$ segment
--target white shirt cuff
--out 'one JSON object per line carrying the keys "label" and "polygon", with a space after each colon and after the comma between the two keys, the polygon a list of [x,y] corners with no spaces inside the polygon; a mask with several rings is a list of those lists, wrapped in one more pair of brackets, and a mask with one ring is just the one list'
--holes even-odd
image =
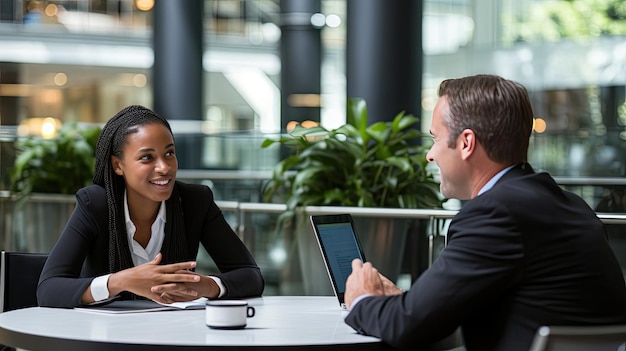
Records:
{"label": "white shirt cuff", "polygon": [[361,295],[356,298],[355,299],[352,303],[350,307],[350,311],[351,310],[362,300],[367,297],[374,296],[371,294],[363,294],[365,295]]}
{"label": "white shirt cuff", "polygon": [[226,289],[222,282],[220,278],[214,276],[208,276],[215,281],[219,288],[219,291],[218,298],[222,297],[226,293]]}
{"label": "white shirt cuff", "polygon": [[108,285],[108,280],[111,274],[107,274],[109,275],[100,276],[93,279],[90,286],[91,294],[94,301],[106,300],[109,296]]}

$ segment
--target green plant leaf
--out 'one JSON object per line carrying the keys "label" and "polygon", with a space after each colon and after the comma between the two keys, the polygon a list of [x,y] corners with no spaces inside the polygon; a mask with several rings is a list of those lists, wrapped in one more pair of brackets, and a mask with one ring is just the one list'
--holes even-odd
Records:
{"label": "green plant leaf", "polygon": [[51,139],[34,136],[19,139],[16,143],[17,154],[15,164],[10,170],[11,190],[18,198],[25,197],[34,192],[73,194],[80,188],[90,184],[93,174],[95,162],[95,148],[100,131],[100,127],[79,127],[77,123],[66,123],[59,129],[56,137]]}
{"label": "green plant leaf", "polygon": [[318,126],[307,128],[300,126],[302,125],[297,125],[289,134],[295,138],[300,138],[310,136],[320,135],[321,136],[325,136],[328,134],[328,130],[320,126]]}
{"label": "green plant leaf", "polygon": [[368,126],[368,115],[366,102],[361,98],[349,98],[347,102],[347,124],[355,127],[359,134],[361,138],[361,143],[365,145],[369,142],[369,136],[366,131]]}
{"label": "green plant leaf", "polygon": [[385,143],[389,138],[391,131],[387,123],[383,122],[377,122],[366,129],[367,134],[371,136],[377,143]]}
{"label": "green plant leaf", "polygon": [[299,125],[289,134],[264,142],[263,146],[276,143],[292,147],[293,154],[283,159],[274,167],[273,176],[264,189],[264,201],[276,201],[286,203],[289,213],[294,213],[298,206],[356,206],[369,207],[432,208],[441,207],[442,202],[439,192],[439,186],[433,179],[433,175],[426,168],[428,147],[421,145],[422,137],[418,128],[419,118],[400,112],[390,122],[378,122],[367,126],[367,109],[364,99],[348,99],[346,124],[330,131],[322,127],[305,128]]}
{"label": "green plant leaf", "polygon": [[392,156],[388,157],[387,157],[385,161],[391,165],[395,166],[396,167],[402,172],[411,172],[413,166],[407,158]]}
{"label": "green plant leaf", "polygon": [[262,144],[261,146],[262,148],[266,148],[275,143],[276,143],[280,142],[278,140],[270,139],[265,139]]}
{"label": "green plant leaf", "polygon": [[416,117],[412,115],[405,115],[404,112],[401,112],[393,119],[392,124],[392,128],[394,132],[397,132],[414,126],[419,123],[419,118]]}

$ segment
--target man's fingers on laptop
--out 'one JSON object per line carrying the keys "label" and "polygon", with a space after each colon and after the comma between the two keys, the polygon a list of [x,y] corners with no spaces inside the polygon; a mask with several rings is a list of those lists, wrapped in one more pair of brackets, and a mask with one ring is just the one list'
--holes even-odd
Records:
{"label": "man's fingers on laptop", "polygon": [[361,260],[357,258],[354,258],[352,262],[352,269],[354,270],[356,268],[362,268],[363,266],[363,264]]}

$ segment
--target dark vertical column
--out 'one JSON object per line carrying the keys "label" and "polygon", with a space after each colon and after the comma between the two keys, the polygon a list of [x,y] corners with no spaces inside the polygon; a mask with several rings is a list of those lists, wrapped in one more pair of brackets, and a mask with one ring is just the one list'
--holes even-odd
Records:
{"label": "dark vertical column", "polygon": [[[347,98],[364,98],[368,107],[369,124],[381,121],[390,121],[401,111],[421,117],[422,55],[422,0],[347,0],[346,68],[347,90]],[[428,267],[423,258],[428,257],[428,238],[424,225],[419,221],[409,229],[404,257],[403,269],[411,274],[412,279],[416,278]]]}
{"label": "dark vertical column", "polygon": [[280,6],[281,16],[280,21],[282,34],[280,47],[281,65],[281,130],[285,129],[286,124],[290,121],[296,121],[301,122],[307,120],[320,122],[321,65],[321,37],[320,28],[315,28],[311,22],[311,15],[321,12],[321,0],[280,0]]}
{"label": "dark vertical column", "polygon": [[625,129],[619,124],[619,111],[625,102],[626,90],[623,86],[605,86],[600,88],[600,93],[601,103],[600,105],[602,117],[602,123],[607,127],[607,140],[609,144],[622,144],[622,142],[618,135]]}
{"label": "dark vertical column", "polygon": [[346,56],[347,96],[364,98],[367,104],[370,124],[379,121],[388,121],[401,111],[419,116],[421,115],[422,57],[422,0],[347,0],[347,39]]}
{"label": "dark vertical column", "polygon": [[[18,126],[20,118],[20,105],[23,98],[18,96],[14,96],[0,95],[0,125],[7,126]],[[9,170],[13,167],[16,154],[13,142],[5,140],[0,140],[0,189],[8,189],[10,183]],[[15,63],[8,63],[4,62],[0,64],[0,84],[6,84],[8,85],[20,83],[19,64]]]}
{"label": "dark vertical column", "polygon": [[14,0],[0,0],[0,22],[14,22],[16,19],[16,3],[18,3]]}
{"label": "dark vertical column", "polygon": [[[201,120],[203,116],[203,78],[204,74],[202,65],[203,53],[203,0],[156,0],[154,8],[153,37],[154,60],[153,71],[153,86],[154,110],[168,119]],[[199,136],[193,136],[177,137],[176,141],[180,168],[199,168],[200,150],[198,140]]]}
{"label": "dark vertical column", "polygon": [[[0,123],[3,125],[18,125],[19,106],[21,98],[18,96],[9,96],[5,95],[0,97]],[[0,84],[20,84],[19,69],[20,64],[12,63],[2,62],[0,65]]]}
{"label": "dark vertical column", "polygon": [[620,122],[620,111],[625,104],[626,88],[623,86],[605,86],[600,88],[600,105],[602,117],[602,123],[606,128],[606,138],[605,153],[612,151],[615,152],[611,160],[606,160],[607,164],[597,164],[602,157],[595,155],[594,161],[597,165],[596,169],[601,169],[608,174],[589,174],[592,176],[626,176],[626,146],[621,135],[624,131],[624,127]]}

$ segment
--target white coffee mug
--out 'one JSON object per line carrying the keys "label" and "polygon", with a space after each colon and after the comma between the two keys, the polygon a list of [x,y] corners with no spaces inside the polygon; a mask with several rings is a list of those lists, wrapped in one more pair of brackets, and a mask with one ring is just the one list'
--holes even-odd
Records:
{"label": "white coffee mug", "polygon": [[247,323],[247,318],[252,318],[255,314],[255,308],[248,305],[247,301],[239,300],[210,300],[206,302],[205,315],[205,321],[207,326],[214,329],[240,329],[246,327]]}

